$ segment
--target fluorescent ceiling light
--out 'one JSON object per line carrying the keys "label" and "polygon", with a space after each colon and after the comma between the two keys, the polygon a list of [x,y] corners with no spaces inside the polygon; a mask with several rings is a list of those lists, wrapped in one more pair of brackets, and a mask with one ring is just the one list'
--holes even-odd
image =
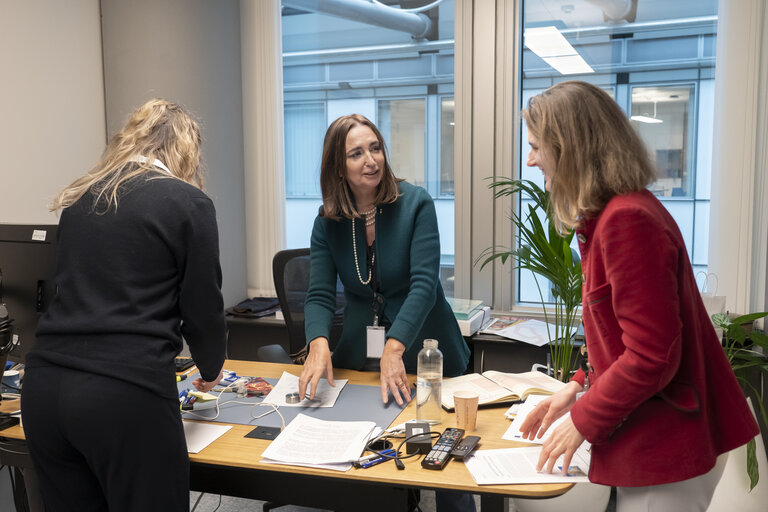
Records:
{"label": "fluorescent ceiling light", "polygon": [[569,56],[547,57],[543,58],[544,61],[563,75],[587,73],[593,73],[594,71],[579,54]]}
{"label": "fluorescent ceiling light", "polygon": [[663,120],[651,117],[640,115],[634,115],[630,117],[631,120],[646,123],[652,124],[663,123]]}
{"label": "fluorescent ceiling light", "polygon": [[553,26],[526,29],[524,33],[525,45],[534,53],[563,75],[582,73],[590,73],[595,72],[558,30]]}

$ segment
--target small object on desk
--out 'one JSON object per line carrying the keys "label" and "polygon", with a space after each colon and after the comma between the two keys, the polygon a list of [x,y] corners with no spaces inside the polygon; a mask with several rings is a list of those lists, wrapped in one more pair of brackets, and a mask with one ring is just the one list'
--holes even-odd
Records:
{"label": "small object on desk", "polygon": [[[373,453],[369,455],[361,457],[356,461],[353,462],[353,466],[360,468],[370,467],[370,465],[374,465],[387,459],[391,459],[395,458],[396,450],[392,449],[388,449],[378,453]],[[373,464],[369,464],[370,463],[375,463]]]}
{"label": "small object on desk", "polygon": [[176,382],[179,382],[186,379],[187,377],[187,375],[183,374],[181,375],[177,375],[176,378]]}
{"label": "small object on desk", "polygon": [[365,469],[387,461],[395,458],[393,453],[393,456],[380,456],[371,460],[359,464],[359,468]]}
{"label": "small object on desk", "polygon": [[475,448],[480,440],[480,436],[468,436],[463,439],[460,442],[451,452],[451,454],[455,459],[460,460],[464,460]]}
{"label": "small object on desk", "polygon": [[191,358],[183,357],[175,357],[174,361],[175,365],[176,372],[182,372],[194,366],[194,362]]}
{"label": "small object on desk", "polygon": [[262,426],[258,426],[247,434],[244,437],[260,439],[273,440],[280,434],[281,430],[279,427]]}
{"label": "small object on desk", "polygon": [[421,462],[422,467],[426,469],[442,470],[449,461],[452,450],[460,441],[464,434],[464,430],[456,428],[447,428],[439,438],[425,458]]}
{"label": "small object on desk", "polygon": [[460,390],[453,393],[453,398],[458,428],[470,431],[474,431],[476,426],[477,412],[479,396],[476,392]]}
{"label": "small object on desk", "polygon": [[406,428],[406,454],[419,453],[428,453],[431,449],[430,425],[425,422],[409,422],[405,424]]}
{"label": "small object on desk", "polygon": [[274,387],[261,377],[254,377],[249,380],[245,385],[248,396],[266,396]]}
{"label": "small object on desk", "polygon": [[287,393],[285,396],[285,400],[287,404],[297,404],[300,402],[299,393],[293,392],[295,393]]}

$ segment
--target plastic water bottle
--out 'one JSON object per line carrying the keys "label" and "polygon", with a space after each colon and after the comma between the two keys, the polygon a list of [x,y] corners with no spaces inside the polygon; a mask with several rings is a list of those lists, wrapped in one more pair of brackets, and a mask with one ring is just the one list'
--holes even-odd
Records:
{"label": "plastic water bottle", "polygon": [[417,370],[417,420],[426,422],[430,424],[441,424],[441,393],[443,369],[443,356],[438,347],[438,341],[433,339],[425,339],[422,348],[418,355]]}

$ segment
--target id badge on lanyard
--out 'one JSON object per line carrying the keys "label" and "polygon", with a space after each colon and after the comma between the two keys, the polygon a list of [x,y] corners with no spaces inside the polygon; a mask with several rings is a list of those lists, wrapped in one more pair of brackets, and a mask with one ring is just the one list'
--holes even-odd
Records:
{"label": "id badge on lanyard", "polygon": [[378,326],[378,314],[374,314],[374,318],[373,325],[366,327],[367,351],[367,358],[371,358],[380,359],[385,345],[385,330],[384,326]]}

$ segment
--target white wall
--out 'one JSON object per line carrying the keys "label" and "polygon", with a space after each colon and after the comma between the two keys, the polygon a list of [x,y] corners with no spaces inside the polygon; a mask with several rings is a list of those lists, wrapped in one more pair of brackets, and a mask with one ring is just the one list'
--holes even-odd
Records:
{"label": "white wall", "polygon": [[58,0],[3,0],[0,5],[0,117],[0,223],[58,223],[58,217],[46,209],[54,195],[95,163],[103,150],[106,141],[99,4],[98,0],[81,0],[65,2]]}
{"label": "white wall", "polygon": [[203,135],[203,158],[208,170],[206,190],[215,203],[219,228],[225,305],[230,306],[246,298],[245,215],[243,184],[243,111],[240,63],[240,31],[239,2],[235,0],[221,0],[214,2],[203,0],[135,0],[128,2],[121,0],[101,0],[107,128],[110,135],[118,131],[131,111],[148,99],[160,97],[182,104],[200,119]]}

